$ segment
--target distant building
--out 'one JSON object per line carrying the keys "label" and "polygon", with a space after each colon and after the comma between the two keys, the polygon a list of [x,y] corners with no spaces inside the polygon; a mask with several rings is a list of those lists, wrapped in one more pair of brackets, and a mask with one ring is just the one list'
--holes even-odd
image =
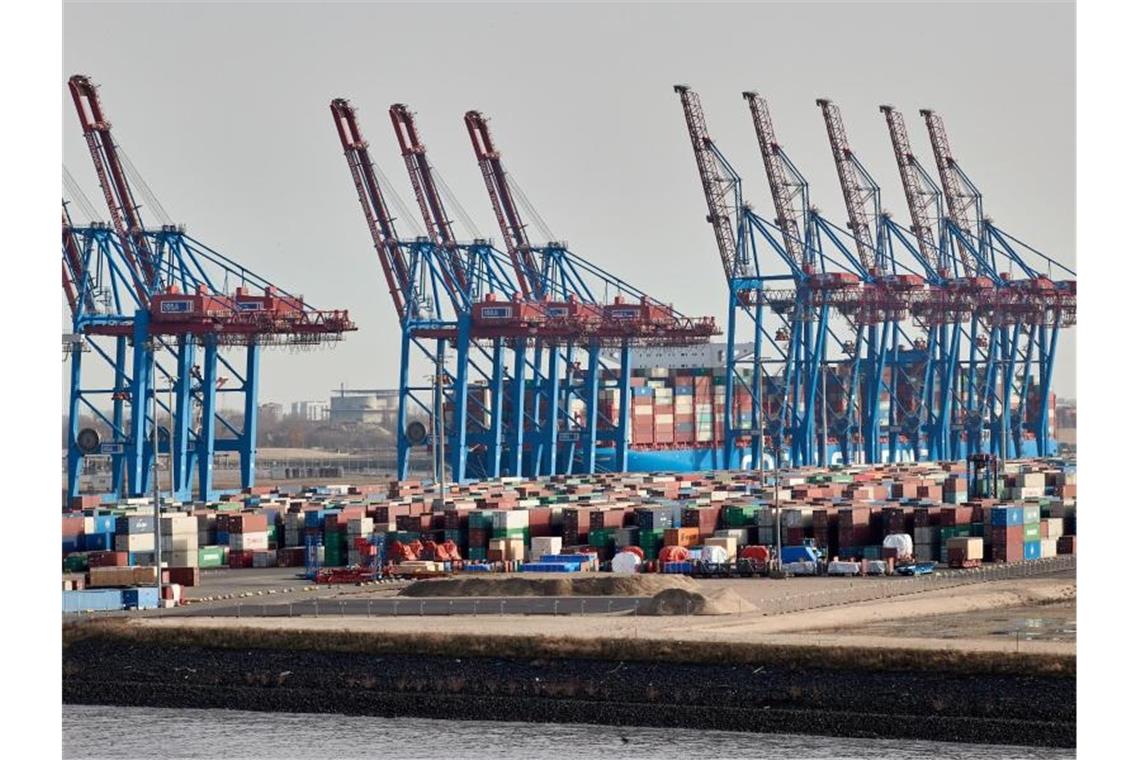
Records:
{"label": "distant building", "polygon": [[325,421],[329,419],[330,409],[329,403],[324,401],[301,401],[299,402],[293,402],[291,406],[291,415],[298,418],[308,421]]}
{"label": "distant building", "polygon": [[391,429],[396,423],[398,407],[399,391],[395,389],[373,389],[359,390],[343,388],[334,392],[329,401],[329,421],[334,424],[355,424],[378,425]]}
{"label": "distant building", "polygon": [[284,409],[282,404],[275,402],[267,402],[259,405],[259,411],[262,418],[270,422],[278,422],[283,415]]}

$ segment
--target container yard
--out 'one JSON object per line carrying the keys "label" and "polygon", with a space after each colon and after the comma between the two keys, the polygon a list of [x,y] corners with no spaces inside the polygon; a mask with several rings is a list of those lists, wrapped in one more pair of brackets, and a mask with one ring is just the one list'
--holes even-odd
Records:
{"label": "container yard", "polygon": [[[443,497],[430,482],[394,481],[384,485],[310,487],[291,491],[260,487],[211,504],[164,504],[157,533],[150,503],[102,504],[98,497],[74,497],[63,518],[64,612],[179,605],[185,588],[198,585],[200,569],[297,568],[297,574],[322,583],[362,583],[388,577],[418,578],[481,573],[658,573],[708,577],[764,577],[776,575],[881,575],[931,572],[935,567],[968,568],[988,563],[1020,563],[1076,553],[1076,470],[1048,461],[980,462],[971,468],[955,464],[910,464],[807,470],[781,475],[777,487],[748,472],[582,476],[486,481],[451,486]],[[138,596],[132,586],[156,590],[155,537],[160,536],[164,597]],[[123,588],[121,600],[105,590]]]}

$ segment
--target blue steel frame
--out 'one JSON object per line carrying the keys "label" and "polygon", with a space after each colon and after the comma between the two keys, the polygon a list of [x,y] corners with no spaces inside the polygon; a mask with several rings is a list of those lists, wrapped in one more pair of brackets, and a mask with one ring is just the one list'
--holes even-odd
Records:
{"label": "blue steel frame", "polygon": [[[83,458],[90,455],[111,456],[112,478],[108,499],[144,496],[149,492],[153,446],[147,432],[155,421],[148,416],[149,401],[159,379],[151,376],[151,351],[156,351],[156,374],[172,386],[175,398],[172,410],[158,393],[157,407],[173,420],[169,435],[159,440],[158,453],[170,456],[176,500],[213,500],[220,494],[213,484],[214,452],[235,452],[239,455],[241,488],[254,485],[256,468],[257,405],[261,347],[256,340],[235,348],[245,356],[241,370],[222,353],[226,348],[215,334],[163,337],[151,335],[149,305],[141,301],[132,270],[115,232],[106,225],[98,224],[69,228],[81,254],[81,271],[76,271],[64,250],[65,274],[79,294],[72,316],[71,333],[82,337],[82,344],[72,344],[69,402],[68,495],[78,497]],[[145,284],[149,296],[173,285],[190,294],[202,285],[210,294],[225,295],[234,287],[271,288],[272,284],[186,234],[181,228],[167,226],[144,234],[154,254],[155,282]],[[79,413],[86,408],[110,429],[111,437],[98,452],[83,452],[78,445]],[[85,379],[83,353],[94,353],[116,379],[111,389],[94,387]],[[236,424],[219,413],[218,392],[241,396],[241,415]],[[106,416],[96,399],[112,395],[111,417]],[[219,388],[219,365],[229,373],[227,387]],[[203,350],[201,360],[196,364],[199,344]],[[202,422],[197,430],[192,423],[196,417]]]}

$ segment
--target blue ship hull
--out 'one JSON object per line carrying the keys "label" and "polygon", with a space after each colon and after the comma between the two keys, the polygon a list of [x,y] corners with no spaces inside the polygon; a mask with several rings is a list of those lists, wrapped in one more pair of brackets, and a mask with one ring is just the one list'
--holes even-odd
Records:
{"label": "blue ship hull", "polygon": [[[750,449],[737,448],[733,451],[726,466],[722,448],[677,448],[656,450],[646,449],[629,449],[627,472],[700,472],[721,469],[755,469]],[[596,449],[596,471],[601,473],[618,471],[616,449],[612,448]],[[468,479],[481,479],[486,477],[479,457],[469,457]],[[1035,441],[1026,441],[1022,455],[1028,458],[1050,455],[1038,453]],[[904,447],[899,450],[896,462],[911,462],[916,460],[915,451]],[[828,454],[832,464],[843,464],[841,451],[838,446],[830,446]],[[767,450],[764,454],[764,469],[769,470],[776,468],[773,453]],[[524,474],[534,474],[533,463],[528,453],[523,456]],[[787,450],[783,455],[782,467],[790,467]],[[1050,451],[1056,451],[1056,441],[1050,441]],[[566,472],[564,460],[560,465],[559,472]],[[583,471],[575,461],[574,472]],[[927,451],[921,450],[919,460],[927,455]],[[884,450],[884,464],[887,454]]]}

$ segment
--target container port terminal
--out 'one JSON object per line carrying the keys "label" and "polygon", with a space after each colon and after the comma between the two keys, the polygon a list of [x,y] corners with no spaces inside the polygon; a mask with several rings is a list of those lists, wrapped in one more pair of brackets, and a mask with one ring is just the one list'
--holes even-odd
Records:
{"label": "container port terminal", "polygon": [[[677,128],[685,130],[704,204],[691,210],[712,228],[704,263],[721,265],[727,298],[723,315],[688,315],[676,306],[685,291],[650,294],[551,231],[508,171],[488,115],[473,109],[456,118],[486,189],[500,239],[481,237],[431,161],[411,104],[392,104],[387,115],[415,202],[409,212],[373,157],[381,115],[332,97],[328,161],[347,162],[348,182],[327,191],[363,213],[358,276],[374,278],[394,308],[381,325],[356,323],[344,307],[316,305],[203,242],[171,220],[112,135],[110,118],[93,79],[76,74],[67,83],[106,209],[97,213],[75,175],[64,168],[62,283],[69,316],[62,347],[69,367],[62,528],[65,699],[102,700],[83,669],[135,654],[154,664],[138,697],[171,706],[242,706],[244,689],[259,688],[276,710],[299,704],[268,682],[188,686],[182,702],[161,663],[165,646],[177,662],[195,645],[224,661],[234,647],[262,648],[266,664],[320,680],[322,655],[353,671],[351,710],[443,717],[446,704],[475,687],[430,685],[434,707],[411,685],[434,658],[489,656],[491,643],[543,677],[544,657],[598,664],[620,650],[639,663],[747,663],[756,667],[850,670],[867,689],[900,690],[895,671],[919,675],[921,694],[955,689],[932,674],[943,657],[950,673],[1026,674],[1009,693],[1011,719],[996,702],[962,697],[937,716],[940,735],[953,737],[967,725],[981,742],[1013,730],[1019,743],[1068,745],[1075,736],[1075,703],[1065,696],[1075,665],[1076,465],[1059,454],[1054,374],[1060,333],[1076,323],[1076,272],[996,224],[951,146],[946,122],[936,110],[919,110],[932,160],[920,159],[899,107],[877,107],[895,164],[907,208],[897,218],[882,207],[878,182],[849,142],[838,103],[815,100],[844,201],[833,221],[812,203],[808,181],[779,142],[767,99],[744,91],[738,115],[753,125],[755,146],[716,143],[695,88],[676,84]],[[258,469],[261,351],[361,341],[380,330],[399,330],[388,450],[299,470],[284,459]],[[804,718],[804,733],[848,733],[794,686],[768,706]],[[349,637],[356,634],[408,671],[378,696]],[[897,736],[921,736],[922,711],[946,701],[934,695],[920,706],[894,705]],[[552,707],[557,720],[606,720],[576,692]],[[763,203],[729,160],[763,165]],[[679,704],[641,695],[662,721],[676,719]],[[1035,688],[1057,709],[1054,717],[1034,714]],[[499,694],[500,713],[531,720]],[[237,399],[238,413],[222,413],[221,395]],[[406,234],[417,213],[427,234]],[[670,641],[706,655],[667,652]],[[753,731],[775,726],[749,712]]]}

